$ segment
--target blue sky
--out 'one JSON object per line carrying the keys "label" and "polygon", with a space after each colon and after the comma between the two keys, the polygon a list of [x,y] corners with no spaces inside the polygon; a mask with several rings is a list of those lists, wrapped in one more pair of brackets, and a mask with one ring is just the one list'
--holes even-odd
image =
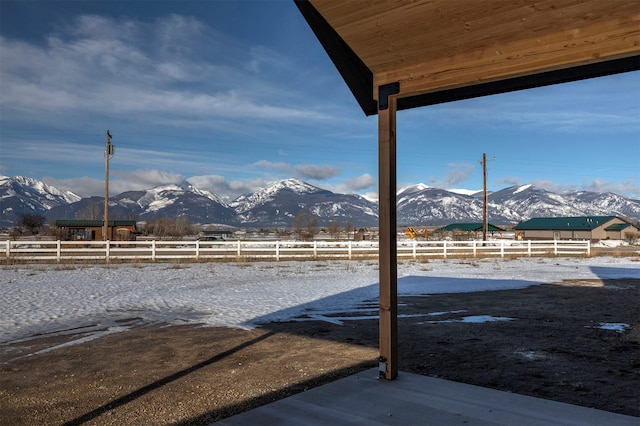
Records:
{"label": "blue sky", "polygon": [[[116,150],[110,165],[110,194],[185,180],[224,197],[234,197],[274,180],[294,177],[336,192],[375,195],[377,188],[377,117],[366,117],[291,0],[271,1],[0,1],[0,175],[32,177],[83,196],[104,194],[104,149],[106,129],[110,130]],[[554,191],[577,189],[613,192],[640,199],[640,73],[634,72],[596,79],[398,112],[398,186],[419,183],[450,189],[482,189],[482,153],[495,160],[488,162],[488,188],[495,191],[512,185],[530,183]]]}

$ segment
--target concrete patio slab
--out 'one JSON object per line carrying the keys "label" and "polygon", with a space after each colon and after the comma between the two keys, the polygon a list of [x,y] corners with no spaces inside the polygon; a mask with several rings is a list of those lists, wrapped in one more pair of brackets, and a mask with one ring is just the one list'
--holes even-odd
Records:
{"label": "concrete patio slab", "polygon": [[640,417],[634,417],[486,388],[403,372],[393,381],[379,380],[377,369],[371,369],[223,420],[215,424],[227,426],[254,425],[471,425],[549,425],[640,426]]}

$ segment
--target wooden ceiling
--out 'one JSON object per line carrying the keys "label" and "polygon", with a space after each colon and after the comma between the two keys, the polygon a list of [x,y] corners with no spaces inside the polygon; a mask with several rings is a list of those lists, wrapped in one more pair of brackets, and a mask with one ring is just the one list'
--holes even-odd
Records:
{"label": "wooden ceiling", "polygon": [[[371,102],[378,97],[377,86],[395,82],[400,82],[399,98],[421,96],[423,101],[414,102],[416,106],[429,103],[429,94],[468,88],[472,86],[540,75],[563,75],[562,81],[637,69],[640,64],[640,0],[296,0],[298,6],[356,96],[370,100],[358,99],[366,113],[371,113]],[[572,77],[563,71],[579,68],[598,71],[581,77],[579,72]],[[362,93],[362,86],[356,90],[348,78],[368,81],[359,83],[368,86],[369,94]],[[531,86],[547,84],[541,80]],[[346,49],[352,53],[338,52]]]}

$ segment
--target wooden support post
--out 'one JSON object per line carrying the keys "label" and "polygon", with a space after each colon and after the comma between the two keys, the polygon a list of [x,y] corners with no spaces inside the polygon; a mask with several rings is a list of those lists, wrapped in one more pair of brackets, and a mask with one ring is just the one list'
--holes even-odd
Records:
{"label": "wooden support post", "polygon": [[[379,109],[378,113],[379,125],[379,249],[379,336],[380,356],[379,369],[380,377],[389,380],[396,379],[398,370],[397,301],[397,251],[396,204],[396,98],[387,94],[385,99],[379,99]],[[381,98],[385,90],[380,86]]]}

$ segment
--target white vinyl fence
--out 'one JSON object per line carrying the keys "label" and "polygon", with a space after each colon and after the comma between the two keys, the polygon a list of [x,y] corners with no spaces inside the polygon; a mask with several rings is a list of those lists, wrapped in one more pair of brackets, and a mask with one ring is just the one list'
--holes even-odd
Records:
{"label": "white vinyl fence", "polygon": [[[272,260],[351,259],[378,258],[378,241],[233,241],[44,241],[16,241],[6,240],[4,244],[4,258],[9,263],[16,261],[69,261],[98,260],[108,262],[115,260],[144,261],[189,260]],[[491,241],[436,241],[400,240],[397,247],[397,255],[399,259],[414,259],[430,257],[487,257],[560,255],[591,256],[591,241],[509,241],[505,240]]]}

